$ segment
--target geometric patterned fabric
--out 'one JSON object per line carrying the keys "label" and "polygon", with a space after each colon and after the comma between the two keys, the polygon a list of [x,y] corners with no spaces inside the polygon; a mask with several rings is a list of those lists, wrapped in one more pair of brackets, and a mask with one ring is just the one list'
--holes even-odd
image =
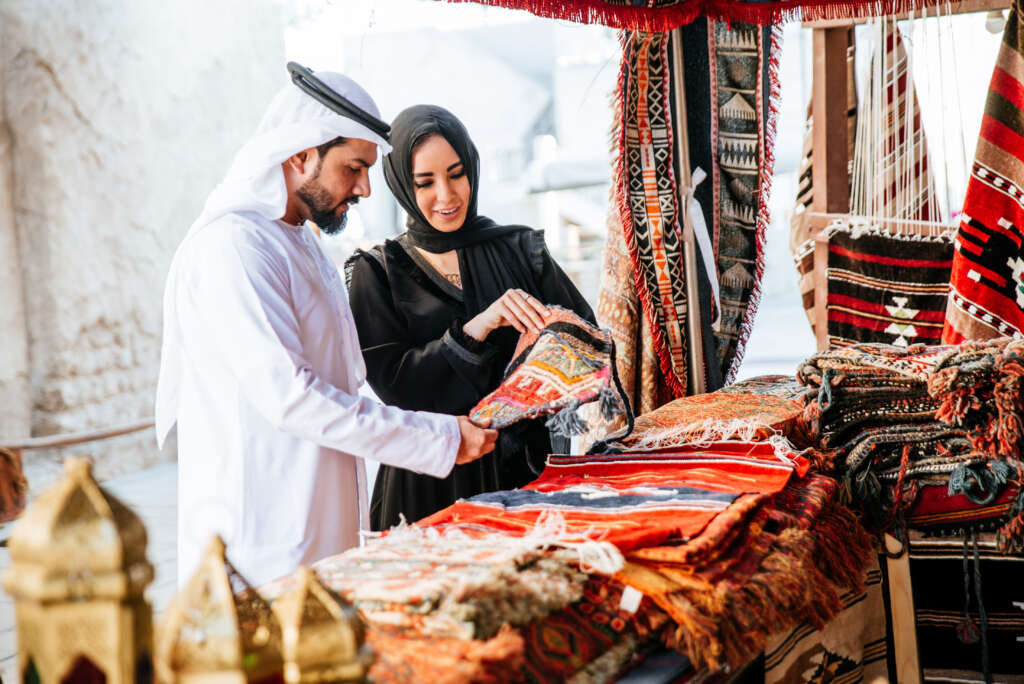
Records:
{"label": "geometric patterned fabric", "polygon": [[830,226],[827,277],[828,290],[827,301],[829,346],[843,346],[859,342],[878,342],[902,346],[939,343],[944,318],[953,249],[950,236],[930,237],[891,233],[875,229],[862,229],[847,224]]}
{"label": "geometric patterned fabric", "polygon": [[614,377],[614,346],[608,333],[597,328],[570,311],[550,306],[551,314],[545,319],[545,326],[537,332],[527,331],[521,335],[504,382],[469,411],[469,417],[476,422],[491,419],[490,428],[501,429],[520,421],[556,413],[567,407],[587,403],[608,395],[607,408],[618,413],[625,404],[617,400],[617,382]]}
{"label": "geometric patterned fabric", "polygon": [[944,342],[957,343],[967,339],[983,339],[1024,334],[1024,213],[1024,25],[1020,0],[1013,3],[990,84],[974,162],[972,166],[955,246],[951,278],[951,289],[943,336]]}
{"label": "geometric patterned fabric", "polygon": [[[635,357],[646,359],[649,346],[660,365],[662,380],[673,398],[689,394],[687,371],[689,362],[688,321],[690,314],[683,269],[675,136],[682,126],[673,120],[672,89],[679,78],[686,81],[689,166],[707,170],[711,176],[693,190],[708,230],[715,272],[703,275],[716,280],[721,294],[718,328],[712,333],[709,311],[702,312],[703,336],[714,342],[704,346],[710,388],[715,389],[737,371],[760,293],[774,138],[774,107],[767,103],[777,95],[777,62],[781,33],[772,29],[702,20],[682,29],[683,65],[670,63],[669,34],[637,32],[622,34],[623,57],[617,101],[621,108],[616,122],[617,164],[613,187],[613,207],[622,230],[625,249],[632,267],[629,282],[624,283],[617,273],[605,272],[598,310],[613,314],[610,326],[617,338],[625,338]],[[617,311],[625,302],[621,291],[631,283],[645,318],[646,328],[628,311]],[[643,407],[660,405],[641,397]],[[708,291],[703,277],[697,289]],[[632,365],[643,368],[638,358]],[[658,391],[656,382],[648,389]]]}

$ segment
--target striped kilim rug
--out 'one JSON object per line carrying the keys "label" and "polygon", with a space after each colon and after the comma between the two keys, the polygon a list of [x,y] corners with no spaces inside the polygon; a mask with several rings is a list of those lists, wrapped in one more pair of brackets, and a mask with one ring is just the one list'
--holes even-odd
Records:
{"label": "striped kilim rug", "polygon": [[905,346],[917,343],[938,344],[941,335],[946,306],[953,252],[952,235],[933,237],[895,234],[875,229],[861,229],[847,224],[829,230],[827,282],[828,333],[830,346],[844,346],[859,342],[876,342]]}
{"label": "striped kilim rug", "polygon": [[1024,173],[1024,25],[1020,1],[1013,4],[990,85],[974,162],[968,184],[952,267],[950,295],[943,334],[943,341],[955,343],[968,339],[983,339],[1024,334]]}

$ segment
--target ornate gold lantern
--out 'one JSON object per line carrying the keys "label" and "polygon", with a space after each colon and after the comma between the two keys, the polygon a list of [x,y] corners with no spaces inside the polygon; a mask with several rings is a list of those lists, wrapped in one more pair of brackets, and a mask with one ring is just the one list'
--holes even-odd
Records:
{"label": "ornate gold lantern", "polygon": [[11,565],[3,580],[5,590],[15,598],[19,677],[23,682],[104,681],[113,684],[152,681],[152,614],[143,594],[153,577],[153,569],[146,557],[147,534],[139,517],[95,482],[87,460],[67,459],[64,477],[34,502],[14,528],[9,541]]}
{"label": "ornate gold lantern", "polygon": [[299,567],[295,574],[293,586],[274,602],[273,607],[278,616],[282,628],[285,681],[289,684],[307,684],[333,682],[363,682],[373,659],[372,649],[365,643],[365,627],[358,613],[349,602],[321,584],[309,567]]}
{"label": "ornate gold lantern", "polygon": [[248,682],[283,682],[280,625],[270,606],[233,567],[226,559],[224,542],[216,536],[209,543],[198,568],[182,591],[176,596],[161,623],[157,639],[156,664],[158,680],[166,683],[178,682],[192,684],[244,684]]}

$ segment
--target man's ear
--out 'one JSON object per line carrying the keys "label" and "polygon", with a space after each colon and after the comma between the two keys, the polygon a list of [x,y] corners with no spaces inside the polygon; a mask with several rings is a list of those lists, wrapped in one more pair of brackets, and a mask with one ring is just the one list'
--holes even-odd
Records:
{"label": "man's ear", "polygon": [[297,174],[301,175],[305,174],[310,167],[316,163],[316,156],[314,148],[310,148],[297,153],[288,158],[285,163]]}

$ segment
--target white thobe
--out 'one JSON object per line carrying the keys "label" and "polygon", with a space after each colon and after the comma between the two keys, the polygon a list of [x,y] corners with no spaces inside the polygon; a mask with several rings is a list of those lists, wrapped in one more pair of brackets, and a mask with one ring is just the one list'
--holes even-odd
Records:
{"label": "white thobe", "polygon": [[443,478],[452,470],[461,436],[456,418],[451,416],[399,410],[357,395],[366,374],[348,301],[336,267],[326,258],[310,231],[249,213],[229,214],[188,235],[174,257],[165,294],[165,326],[176,326],[163,353],[180,350],[176,406],[162,408],[158,400],[158,428],[165,432],[176,416],[178,427],[178,582],[185,583],[193,571],[208,537],[215,532],[224,536],[230,561],[255,586],[358,544],[358,528],[366,513],[364,457]]}

